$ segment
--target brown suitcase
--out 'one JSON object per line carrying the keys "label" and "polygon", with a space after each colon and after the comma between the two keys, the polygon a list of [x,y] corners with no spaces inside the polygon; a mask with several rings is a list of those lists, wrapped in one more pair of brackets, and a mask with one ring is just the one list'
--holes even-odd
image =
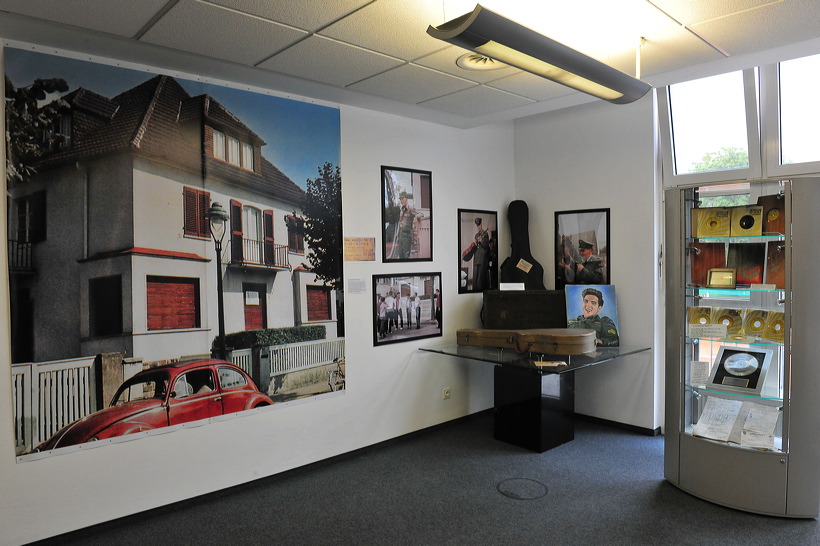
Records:
{"label": "brown suitcase", "polygon": [[494,329],[457,329],[457,344],[484,347],[510,348],[519,353],[538,353],[554,355],[578,355],[593,352],[596,347],[595,331],[590,329],[548,328],[541,329],[506,330]]}

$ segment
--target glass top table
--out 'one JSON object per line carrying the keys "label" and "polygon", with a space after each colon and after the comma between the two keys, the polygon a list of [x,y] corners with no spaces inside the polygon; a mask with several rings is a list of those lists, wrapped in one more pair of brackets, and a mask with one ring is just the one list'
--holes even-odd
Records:
{"label": "glass top table", "polygon": [[529,368],[545,374],[560,374],[595,365],[626,356],[648,351],[650,347],[599,347],[594,352],[577,355],[555,355],[536,353],[519,353],[511,349],[471,346],[452,343],[437,346],[423,347],[419,349],[423,351],[487,362],[499,365],[508,365]]}

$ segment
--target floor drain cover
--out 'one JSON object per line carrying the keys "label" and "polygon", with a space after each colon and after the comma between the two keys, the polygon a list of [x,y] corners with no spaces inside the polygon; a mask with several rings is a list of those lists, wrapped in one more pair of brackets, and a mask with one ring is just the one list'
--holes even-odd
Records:
{"label": "floor drain cover", "polygon": [[500,482],[497,486],[497,490],[502,494],[513,499],[524,500],[532,500],[540,498],[546,495],[548,491],[547,486],[542,483],[532,479],[522,478],[517,478],[513,479],[507,479]]}

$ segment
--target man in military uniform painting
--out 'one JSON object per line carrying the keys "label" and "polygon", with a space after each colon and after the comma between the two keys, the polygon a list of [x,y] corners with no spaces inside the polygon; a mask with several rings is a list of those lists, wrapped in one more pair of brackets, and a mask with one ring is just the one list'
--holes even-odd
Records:
{"label": "man in military uniform painting", "polygon": [[582,291],[582,310],[583,314],[574,319],[568,321],[568,328],[575,328],[590,329],[596,331],[596,346],[613,347],[619,345],[619,337],[615,323],[609,316],[599,316],[600,311],[604,305],[603,295],[601,291],[593,288],[587,288]]}

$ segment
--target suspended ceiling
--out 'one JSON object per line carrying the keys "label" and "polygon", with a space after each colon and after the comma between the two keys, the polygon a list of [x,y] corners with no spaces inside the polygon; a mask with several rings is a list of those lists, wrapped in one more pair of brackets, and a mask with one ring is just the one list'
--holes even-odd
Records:
{"label": "suspended ceiling", "polygon": [[[467,52],[426,35],[427,25],[438,25],[471,9],[458,0],[53,0],[0,0],[0,31],[5,39],[78,49],[122,59],[125,53],[154,67],[194,59],[214,73],[232,75],[273,88],[318,99],[360,106],[460,127],[470,127],[594,100],[580,93],[511,67],[488,71],[466,70],[457,66],[456,59]],[[803,42],[813,49],[820,32],[820,2],[809,0],[631,0],[645,5],[664,22],[645,37],[640,53],[641,78],[658,86],[670,83],[669,74],[699,76],[698,67],[717,66],[733,58],[751,58],[755,53]],[[630,47],[615,51],[587,53],[627,73],[636,75],[636,48]],[[594,25],[597,13],[586,11],[577,30],[571,30],[565,44]],[[536,27],[535,19],[519,22]],[[581,7],[587,0],[572,0]]]}

